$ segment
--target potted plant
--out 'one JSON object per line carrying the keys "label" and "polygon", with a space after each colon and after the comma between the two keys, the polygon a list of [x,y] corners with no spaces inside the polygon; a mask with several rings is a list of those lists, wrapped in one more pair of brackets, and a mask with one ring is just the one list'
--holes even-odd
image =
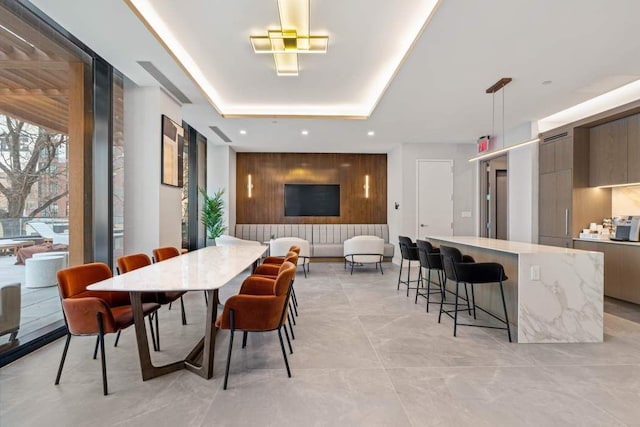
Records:
{"label": "potted plant", "polygon": [[213,196],[209,196],[203,188],[198,189],[203,197],[204,201],[201,220],[205,228],[207,237],[211,241],[215,243],[215,239],[223,234],[228,229],[224,224],[224,201],[223,199],[224,189],[220,189],[213,194]]}

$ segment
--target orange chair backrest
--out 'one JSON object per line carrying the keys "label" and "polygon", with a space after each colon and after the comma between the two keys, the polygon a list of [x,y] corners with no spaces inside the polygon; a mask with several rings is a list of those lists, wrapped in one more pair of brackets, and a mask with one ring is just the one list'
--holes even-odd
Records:
{"label": "orange chair backrest", "polygon": [[285,261],[280,268],[278,276],[276,278],[274,285],[274,294],[277,296],[281,296],[286,294],[291,283],[295,275],[297,267],[293,264],[289,262]]}
{"label": "orange chair backrest", "polygon": [[153,256],[156,262],[164,261],[164,260],[175,257],[180,255],[180,250],[174,247],[161,247],[153,250]]}
{"label": "orange chair backrest", "polygon": [[[58,284],[61,296],[64,299],[68,298],[95,297],[103,299],[111,306],[115,292],[90,291],[86,289],[87,286],[112,277],[112,273],[109,267],[103,263],[90,263],[60,270],[57,272]],[[127,293],[121,293],[125,296],[128,297]]]}
{"label": "orange chair backrest", "polygon": [[294,252],[299,255],[300,251],[300,247],[295,245],[294,245],[289,248],[289,252]]}
{"label": "orange chair backrest", "polygon": [[297,265],[298,260],[299,256],[297,253],[291,251],[287,253],[284,260],[285,261],[292,263],[293,265]]}
{"label": "orange chair backrest", "polygon": [[147,255],[143,253],[138,253],[140,254],[135,254],[119,257],[117,261],[118,268],[121,274],[146,266],[151,265],[151,259]]}

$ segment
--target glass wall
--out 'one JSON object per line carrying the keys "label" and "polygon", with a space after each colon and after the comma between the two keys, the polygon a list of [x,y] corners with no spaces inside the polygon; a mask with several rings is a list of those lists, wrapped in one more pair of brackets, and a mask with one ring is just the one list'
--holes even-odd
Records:
{"label": "glass wall", "polygon": [[86,173],[84,162],[87,124],[85,117],[87,104],[91,102],[91,80],[92,58],[77,48],[27,11],[10,2],[0,5],[0,134],[0,283],[3,307],[0,316],[0,353],[37,337],[63,321],[55,274],[56,269],[65,267],[70,259],[83,259],[82,239],[84,220],[84,181],[76,178]]}
{"label": "glass wall", "polygon": [[124,255],[124,235],[125,231],[124,216],[125,192],[125,171],[124,167],[125,157],[124,134],[124,83],[123,78],[119,73],[114,73],[113,78],[112,115],[112,184],[113,246],[113,257],[114,263],[117,258]]}

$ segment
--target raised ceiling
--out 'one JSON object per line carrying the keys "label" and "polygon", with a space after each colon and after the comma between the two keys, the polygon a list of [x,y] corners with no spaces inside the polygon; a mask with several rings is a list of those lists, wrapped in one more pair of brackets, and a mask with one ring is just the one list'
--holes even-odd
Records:
{"label": "raised ceiling", "polygon": [[[371,0],[311,1],[310,6],[310,29],[312,34],[330,35],[329,50],[326,54],[306,55],[299,59],[300,75],[293,77],[276,76],[273,58],[269,55],[255,55],[249,40],[251,35],[263,35],[268,30],[281,29],[277,1],[236,0],[232,1],[172,0],[127,0],[130,7],[154,33],[197,84],[223,117],[298,116],[365,118],[371,114],[407,53],[435,10],[438,0],[406,0],[389,5],[388,0]],[[183,13],[187,9],[198,13]]]}
{"label": "raised ceiling", "polygon": [[[210,104],[200,90],[124,2],[92,0],[31,0],[34,4],[110,62],[138,85],[158,85],[136,61],[150,61],[194,102],[182,107],[183,117],[211,140],[222,143],[208,126],[219,126],[232,140],[232,147],[239,151],[380,152],[402,143],[474,142],[478,136],[492,132],[492,98],[484,90],[501,77],[513,77],[513,82],[506,87],[504,126],[507,130],[542,118],[629,82],[640,78],[640,26],[636,24],[640,11],[640,2],[636,0],[609,2],[576,0],[523,2],[508,0],[443,0],[395,75],[370,117],[366,120],[223,118]],[[400,2],[384,2],[386,9],[369,9],[370,2],[358,1],[359,7],[350,8],[342,5],[352,2],[311,0],[311,31],[327,31],[331,38],[327,55],[301,59],[300,77],[275,77],[272,59],[253,54],[249,42],[249,34],[262,32],[277,19],[276,1],[258,0],[252,1],[192,0],[177,2],[154,0],[159,10],[176,3],[181,10],[170,22],[179,22],[178,33],[185,37],[185,49],[213,64],[224,61],[237,70],[219,83],[213,74],[210,82],[252,96],[259,94],[272,103],[280,102],[287,95],[308,106],[327,101],[326,93],[313,87],[318,76],[335,85],[349,78],[362,59],[354,47],[336,63],[331,53],[343,46],[371,45],[363,35],[383,19],[379,15],[394,14]],[[386,26],[376,28],[380,34],[390,35],[404,23],[390,20]],[[245,74],[247,67],[256,69],[252,73],[264,73],[262,78],[243,80],[235,76]],[[223,58],[215,51],[202,53],[205,45],[231,54]],[[350,102],[346,92],[337,102],[344,104]],[[312,89],[299,91],[300,81]],[[351,28],[348,33],[334,32],[341,28]],[[499,113],[495,127],[503,126]],[[250,26],[245,20],[245,16],[253,16]],[[366,135],[372,129],[376,136]]]}

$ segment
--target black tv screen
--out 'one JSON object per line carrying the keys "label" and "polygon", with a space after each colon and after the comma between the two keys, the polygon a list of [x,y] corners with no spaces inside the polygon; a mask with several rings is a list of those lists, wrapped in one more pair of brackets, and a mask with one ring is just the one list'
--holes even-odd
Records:
{"label": "black tv screen", "polygon": [[340,186],[336,184],[319,185],[313,184],[285,184],[285,216],[340,216]]}

